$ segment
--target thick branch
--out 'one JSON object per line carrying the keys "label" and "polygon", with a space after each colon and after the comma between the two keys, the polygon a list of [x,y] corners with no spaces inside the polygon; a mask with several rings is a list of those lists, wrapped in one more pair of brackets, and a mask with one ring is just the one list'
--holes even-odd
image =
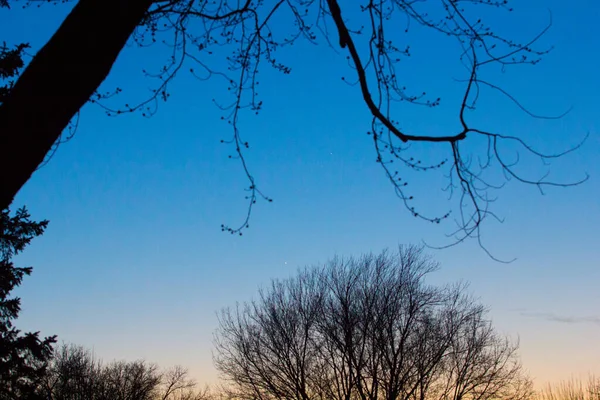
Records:
{"label": "thick branch", "polygon": [[17,193],[43,161],[70,121],[93,94],[108,75],[121,50],[152,4],[153,0],[80,0],[52,38],[36,55],[18,80],[7,99],[0,107],[0,210],[8,207]]}
{"label": "thick branch", "polygon": [[373,100],[369,90],[366,74],[365,70],[353,40],[348,29],[344,23],[339,5],[336,0],[327,0],[328,7],[338,30],[340,46],[344,48],[347,46],[354,65],[357,72],[363,98],[373,116],[377,119],[388,129],[403,142],[413,141],[436,142],[448,142],[452,143],[466,138],[466,129],[458,134],[449,136],[421,136],[409,135],[402,132],[382,113]]}

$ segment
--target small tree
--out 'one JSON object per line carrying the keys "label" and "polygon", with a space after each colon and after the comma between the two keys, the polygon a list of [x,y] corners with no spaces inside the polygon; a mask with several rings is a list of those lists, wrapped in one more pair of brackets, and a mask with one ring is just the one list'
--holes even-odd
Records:
{"label": "small tree", "polygon": [[26,399],[35,398],[35,389],[45,373],[47,365],[52,353],[52,345],[56,340],[54,336],[40,339],[39,332],[28,332],[23,334],[12,325],[20,311],[20,297],[9,297],[11,292],[15,287],[20,285],[24,276],[32,273],[32,267],[17,267],[12,263],[12,258],[22,252],[32,239],[42,234],[47,226],[48,221],[37,222],[30,220],[30,216],[25,208],[20,208],[12,218],[8,209],[2,211],[0,218],[0,399]]}

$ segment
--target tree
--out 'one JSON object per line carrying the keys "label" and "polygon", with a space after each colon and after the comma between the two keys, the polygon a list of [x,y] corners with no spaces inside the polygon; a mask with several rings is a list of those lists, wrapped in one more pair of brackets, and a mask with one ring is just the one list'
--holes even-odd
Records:
{"label": "tree", "polygon": [[530,382],[522,370],[516,352],[518,346],[494,332],[483,307],[465,293],[465,285],[438,287],[425,284],[424,278],[439,266],[415,247],[401,247],[397,254],[368,255],[358,259],[336,259],[322,267],[302,270],[296,277],[281,281],[273,281],[269,288],[259,292],[258,299],[222,312],[215,338],[215,365],[231,388],[235,399],[279,399],[460,400],[525,399],[531,394]]}
{"label": "tree", "polygon": [[34,399],[36,388],[46,371],[47,364],[51,357],[52,351],[52,345],[56,340],[54,336],[40,339],[39,332],[29,332],[22,334],[13,324],[20,311],[20,297],[10,297],[11,291],[22,283],[23,277],[32,273],[32,267],[16,267],[11,259],[22,252],[32,239],[42,234],[47,226],[48,221],[35,222],[30,219],[30,215],[25,208],[21,208],[11,217],[8,209],[3,210],[0,216],[0,399]]}
{"label": "tree", "polygon": [[[232,227],[222,225],[224,231],[241,234],[247,226],[253,205],[261,198],[272,201],[261,192],[244,159],[244,151],[249,145],[241,136],[238,124],[241,109],[261,110],[263,104],[256,94],[257,74],[264,62],[287,75],[292,69],[275,59],[275,52],[302,39],[312,42],[324,41],[346,53],[351,69],[349,81],[354,83],[372,117],[370,132],[378,161],[401,200],[413,216],[435,223],[446,219],[452,214],[432,215],[418,208],[406,185],[405,171],[441,171],[448,174],[447,189],[457,197],[455,243],[473,236],[479,240],[481,221],[496,216],[489,207],[495,193],[508,178],[543,189],[548,185],[567,186],[583,182],[558,183],[542,177],[530,177],[518,170],[505,151],[516,150],[548,162],[575,149],[545,155],[517,136],[472,125],[469,112],[475,109],[482,90],[498,91],[521,109],[534,116],[511,95],[485,76],[491,65],[506,67],[517,64],[536,64],[547,50],[534,47],[549,25],[539,35],[521,42],[501,36],[485,21],[486,7],[498,13],[513,11],[506,0],[433,1],[421,2],[394,0],[369,1],[362,5],[350,3],[340,5],[338,0],[205,1],[201,0],[79,0],[55,34],[30,62],[0,107],[0,207],[7,207],[18,191],[61,140],[61,134],[86,102],[98,103],[112,115],[139,111],[146,115],[154,113],[158,102],[169,98],[169,84],[176,75],[186,70],[200,79],[220,77],[225,79],[232,94],[231,104],[219,105],[232,129],[231,142],[249,180],[248,213],[242,224]],[[410,46],[400,47],[404,36],[414,26],[433,32],[457,45],[457,56],[465,67],[464,92],[456,100],[458,130],[433,135],[403,131],[395,117],[400,103],[436,107],[442,99],[407,87],[403,81],[399,62],[411,56]],[[156,75],[146,71],[147,76],[157,78],[158,82],[150,97],[138,103],[115,107],[105,103],[107,95],[97,91],[128,39],[143,47],[163,42],[170,50],[170,56]],[[406,145],[424,142],[447,150],[447,158],[422,160],[414,159]],[[220,66],[211,66],[209,59],[214,52],[222,56]],[[470,152],[472,143],[483,145]],[[4,0],[0,5],[8,6],[10,1]]]}
{"label": "tree", "polygon": [[44,380],[39,389],[43,394],[44,398],[49,400],[68,399],[95,399],[100,393],[104,393],[106,389],[99,378],[102,374],[102,366],[99,360],[96,360],[91,352],[87,351],[82,347],[63,344],[54,350],[53,357]]}
{"label": "tree", "polygon": [[63,344],[56,350],[43,383],[40,387],[40,391],[46,400],[180,400],[205,400],[208,391],[195,391],[196,383],[190,379],[186,369],[178,366],[162,371],[156,365],[138,361],[127,362],[123,361],[115,361],[104,365],[100,360],[96,359],[93,353],[80,346]]}

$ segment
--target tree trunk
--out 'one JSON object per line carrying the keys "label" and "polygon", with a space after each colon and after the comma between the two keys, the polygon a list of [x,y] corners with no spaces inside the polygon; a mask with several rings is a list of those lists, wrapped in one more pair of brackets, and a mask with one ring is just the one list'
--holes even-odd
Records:
{"label": "tree trunk", "polygon": [[108,75],[121,50],[152,4],[154,0],[80,0],[50,40],[35,56],[19,78],[6,101],[0,107],[0,209],[7,208],[17,193],[39,166],[70,121],[87,101]]}

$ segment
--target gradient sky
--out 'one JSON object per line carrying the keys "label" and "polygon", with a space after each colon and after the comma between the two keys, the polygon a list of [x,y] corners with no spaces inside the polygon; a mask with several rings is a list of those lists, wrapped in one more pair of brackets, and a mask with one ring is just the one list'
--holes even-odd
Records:
{"label": "gradient sky", "polygon": [[[24,305],[19,327],[58,335],[61,340],[90,347],[104,360],[145,358],[165,366],[180,364],[188,367],[201,383],[217,379],[211,360],[211,342],[218,309],[249,299],[272,278],[288,277],[300,266],[323,262],[335,255],[355,255],[407,243],[443,243],[451,224],[434,225],[414,218],[401,205],[376,162],[368,131],[370,122],[357,88],[345,85],[339,77],[352,75],[343,57],[326,46],[301,45],[279,56],[294,68],[288,77],[265,69],[260,91],[266,107],[259,116],[243,115],[240,127],[251,148],[246,157],[262,191],[275,199],[271,205],[260,201],[242,238],[221,233],[220,224],[243,221],[245,179],[239,164],[227,158],[232,149],[218,142],[230,133],[210,99],[225,95],[221,82],[198,82],[183,73],[173,85],[171,98],[151,120],[137,115],[107,118],[97,106],[85,106],[76,137],[61,147],[49,164],[35,174],[16,198],[14,205],[26,204],[35,218],[51,220],[47,233],[32,244],[19,261],[36,267],[19,291]],[[431,253],[443,266],[431,279],[440,283],[470,280],[472,292],[488,305],[497,329],[520,339],[523,363],[539,383],[600,371],[600,197],[599,136],[600,4],[595,0],[531,0],[515,3],[514,23],[500,30],[517,38],[527,38],[545,25],[552,10],[553,26],[541,44],[556,47],[538,66],[513,68],[497,76],[502,84],[535,112],[557,114],[573,106],[572,112],[558,122],[532,119],[498,96],[488,96],[472,118],[488,129],[530,137],[540,148],[560,150],[591,134],[583,149],[554,165],[551,170],[556,179],[576,179],[589,172],[590,180],[580,187],[552,189],[543,197],[536,189],[510,182],[494,207],[506,219],[503,224],[489,223],[484,226],[484,239],[495,256],[518,259],[510,264],[495,263],[473,242]],[[396,117],[404,128],[417,132],[436,132],[456,123],[456,78],[465,77],[447,48],[439,47],[426,35],[411,43],[416,60],[406,64],[406,79],[417,90],[427,90],[442,96],[443,106],[437,111],[408,107]],[[10,43],[29,41],[34,52],[48,39],[69,10],[69,5],[26,10],[0,10],[0,38]],[[124,87],[124,96],[141,97],[150,83],[141,77],[141,69],[156,65],[156,53],[127,47],[104,88]],[[444,211],[446,195],[438,190],[439,178],[418,175],[411,182],[422,206]],[[420,155],[441,155],[440,148],[428,147]],[[525,163],[524,171],[536,171],[535,166]]]}

